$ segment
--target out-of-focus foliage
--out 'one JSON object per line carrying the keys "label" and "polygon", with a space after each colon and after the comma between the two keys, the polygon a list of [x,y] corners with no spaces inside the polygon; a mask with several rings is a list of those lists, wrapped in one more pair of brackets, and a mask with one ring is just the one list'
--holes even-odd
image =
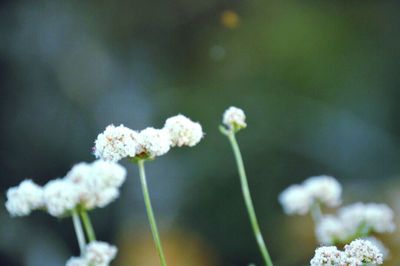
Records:
{"label": "out-of-focus foliage", "polygon": [[[306,265],[317,246],[309,218],[284,217],[276,196],[288,185],[316,174],[329,174],[338,178],[344,186],[345,203],[357,201],[386,201],[400,215],[400,160],[399,91],[400,4],[395,1],[197,1],[4,1],[0,3],[0,107],[1,111],[0,168],[2,193],[28,176],[41,184],[52,178],[64,175],[75,162],[93,160],[91,149],[95,137],[110,123],[121,124],[138,130],[150,125],[162,127],[165,118],[180,112],[202,123],[206,134],[205,139],[195,148],[174,151],[148,165],[149,184],[167,253],[171,265],[247,265],[252,262],[261,265],[260,257],[247,219],[231,150],[226,140],[217,130],[223,110],[232,104],[244,108],[248,117],[248,128],[240,132],[238,139],[241,145],[262,230],[276,265]],[[0,211],[0,265],[62,266],[68,257],[78,253],[71,222],[67,220],[58,221],[39,213],[22,219],[11,219],[3,207]],[[96,211],[92,215],[99,238],[116,244],[120,249],[117,265],[157,265],[156,254],[148,239],[149,235],[136,167],[127,164],[129,175],[119,200],[110,207]],[[400,255],[399,233],[385,238],[392,257],[385,265],[396,265]]]}

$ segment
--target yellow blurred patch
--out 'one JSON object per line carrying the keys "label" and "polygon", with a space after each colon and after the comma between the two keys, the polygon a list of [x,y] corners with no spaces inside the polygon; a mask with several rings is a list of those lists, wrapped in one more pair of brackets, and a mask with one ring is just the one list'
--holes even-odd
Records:
{"label": "yellow blurred patch", "polygon": [[234,11],[232,10],[225,10],[221,15],[221,16],[220,20],[222,25],[227,28],[232,29],[236,28],[239,25],[240,21],[239,15]]}

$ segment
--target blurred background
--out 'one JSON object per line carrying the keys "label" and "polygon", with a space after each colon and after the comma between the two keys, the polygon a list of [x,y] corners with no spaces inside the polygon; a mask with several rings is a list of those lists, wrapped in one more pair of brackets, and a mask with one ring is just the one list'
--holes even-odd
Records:
{"label": "blurred background", "polygon": [[[307,265],[317,246],[310,217],[285,217],[277,200],[279,193],[290,184],[300,182],[311,175],[326,174],[334,176],[344,185],[344,204],[358,201],[387,203],[400,215],[400,125],[398,121],[400,92],[399,87],[400,1],[228,1],[224,0],[120,1],[0,1],[0,170],[1,202],[4,206],[6,190],[28,177],[42,185],[51,179],[62,176],[77,162],[94,160],[91,151],[95,138],[109,124],[123,124],[131,128],[162,127],[166,118],[180,112],[201,123],[206,134],[204,140],[194,148],[175,149],[147,165],[150,190],[169,264],[176,266],[246,266],[251,263],[262,265],[261,258],[254,240],[243,202],[232,152],[227,140],[217,129],[224,110],[231,105],[243,108],[248,116],[248,128],[238,135],[261,228],[276,265],[290,266]],[[62,266],[70,256],[79,254],[71,219],[58,220],[43,213],[35,213],[25,218],[10,218],[3,206],[0,210],[0,266]],[[145,213],[136,166],[123,162],[129,174],[119,199],[108,207],[90,212],[99,239],[119,246],[118,258],[112,265],[157,266],[158,262]],[[400,258],[400,232],[383,237],[392,254],[386,265],[397,265]]]}

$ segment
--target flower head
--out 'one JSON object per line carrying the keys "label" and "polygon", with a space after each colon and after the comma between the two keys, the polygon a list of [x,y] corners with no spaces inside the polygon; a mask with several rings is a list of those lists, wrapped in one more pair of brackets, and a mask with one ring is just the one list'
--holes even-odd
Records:
{"label": "flower head", "polygon": [[338,181],[334,178],[329,176],[322,175],[318,176],[311,177],[304,181],[303,184],[305,188],[313,199],[318,202],[330,207],[337,207],[341,202],[341,196],[342,188]]}
{"label": "flower head", "polygon": [[138,133],[122,125],[116,127],[113,125],[108,125],[103,133],[99,134],[95,142],[94,155],[98,158],[108,161],[113,161],[115,162],[126,157],[135,157],[138,147]]}
{"label": "flower head", "polygon": [[223,124],[232,130],[237,131],[247,126],[246,121],[245,123],[246,118],[245,114],[243,110],[236,107],[231,106],[224,112],[223,117]]}
{"label": "flower head", "polygon": [[172,146],[176,146],[180,147],[183,146],[187,146],[191,147],[199,143],[202,138],[204,134],[202,128],[200,124],[192,121],[188,118],[180,114],[173,117],[168,118],[165,123],[164,128],[169,132]]}
{"label": "flower head", "polygon": [[360,226],[363,226],[365,230],[379,233],[383,233],[387,232],[390,233],[395,230],[394,215],[392,209],[385,204],[370,203],[366,204],[360,202],[342,208],[338,211],[338,215],[342,221],[355,231],[360,229]]}
{"label": "flower head", "polygon": [[349,230],[343,222],[339,218],[332,215],[323,216],[316,226],[316,235],[319,243],[324,244],[332,244],[341,243],[348,238],[352,236],[354,232]]}
{"label": "flower head", "polygon": [[306,215],[315,204],[323,204],[329,207],[334,207],[339,205],[341,201],[341,193],[342,189],[339,183],[333,177],[325,176],[317,176],[309,178],[299,185],[293,185],[284,190],[279,196],[279,200],[287,214],[295,214]]}
{"label": "flower head", "polygon": [[284,190],[279,196],[279,200],[283,207],[285,213],[289,215],[297,214],[304,215],[309,212],[312,204],[312,199],[309,194],[307,190],[305,190],[303,186],[299,185],[292,185]]}
{"label": "flower head", "polygon": [[116,247],[105,242],[95,241],[93,242],[92,242],[86,247],[85,258],[89,263],[89,265],[104,266],[108,266],[110,263],[115,257],[117,253],[117,249]]}
{"label": "flower head", "polygon": [[95,207],[104,207],[114,200],[119,196],[119,188],[125,180],[126,176],[126,170],[120,165],[116,163],[99,160],[90,164],[86,163],[80,163],[74,166],[67,174],[65,178],[73,183],[79,195],[79,203],[87,209],[91,209]]}
{"label": "flower head", "polygon": [[84,254],[80,257],[72,257],[67,261],[66,266],[109,266],[110,262],[114,259],[117,253],[117,249],[116,247],[105,242],[95,241],[90,243],[86,246]]}
{"label": "flower head", "polygon": [[73,183],[68,180],[62,179],[56,179],[48,182],[44,187],[44,198],[46,207],[49,214],[53,216],[60,217],[66,214],[70,211],[75,208],[79,201],[79,191]]}
{"label": "flower head", "polygon": [[343,252],[339,250],[334,246],[330,246],[328,247],[320,247],[315,250],[315,254],[310,263],[311,266],[329,266],[333,265],[340,266],[344,264],[342,264],[343,258]]}
{"label": "flower head", "polygon": [[31,180],[24,180],[19,186],[8,189],[7,194],[7,201],[5,205],[7,209],[12,216],[24,216],[29,215],[32,211],[43,207],[44,205],[43,193],[43,189]]}
{"label": "flower head", "polygon": [[379,249],[369,241],[365,240],[358,239],[353,241],[349,244],[345,246],[345,250],[344,252],[346,256],[346,258],[350,258],[354,261],[358,262],[358,264],[351,264],[353,265],[376,264],[383,264],[383,256]]}
{"label": "flower head", "polygon": [[150,127],[140,131],[139,138],[140,139],[139,144],[140,148],[139,149],[138,154],[143,154],[151,158],[158,156],[164,155],[166,153],[170,150],[171,144],[170,136],[167,130],[163,129],[157,129]]}

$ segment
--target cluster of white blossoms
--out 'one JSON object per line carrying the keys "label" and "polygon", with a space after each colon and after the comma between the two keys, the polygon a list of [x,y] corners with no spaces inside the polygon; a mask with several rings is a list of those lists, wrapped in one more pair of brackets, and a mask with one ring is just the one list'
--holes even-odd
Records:
{"label": "cluster of white blossoms", "polygon": [[229,128],[227,129],[237,130],[243,128],[247,126],[245,119],[246,121],[246,116],[243,110],[239,108],[232,106],[231,106],[224,112],[223,117],[223,124]]}
{"label": "cluster of white blossoms", "polygon": [[329,207],[336,207],[340,205],[341,199],[342,188],[338,181],[332,177],[323,175],[321,176],[315,176],[309,178],[299,185],[292,185],[283,191],[279,196],[279,200],[286,214],[291,215],[297,214],[305,216],[315,204],[322,204]]}
{"label": "cluster of white blossoms", "polygon": [[331,215],[323,216],[316,226],[316,235],[320,243],[325,244],[345,243],[348,239],[353,239],[357,237],[365,237],[372,233],[390,233],[394,231],[396,227],[394,221],[394,215],[392,209],[385,204],[367,203],[369,204],[360,203],[356,203],[351,205],[340,208],[336,216]]}
{"label": "cluster of white blossoms", "polygon": [[351,266],[374,265],[378,265],[383,264],[383,256],[379,249],[373,244],[370,241],[358,239],[353,241],[349,244],[345,246],[344,251],[340,251],[334,246],[324,247],[320,247],[315,250],[315,255],[310,262],[310,266]]}
{"label": "cluster of white blossoms", "polygon": [[126,169],[116,163],[101,161],[96,161],[90,164],[84,163],[80,163],[74,166],[65,177],[49,181],[43,188],[35,184],[30,180],[25,180],[17,187],[10,188],[7,193],[7,198],[6,207],[12,216],[23,216],[28,215],[34,210],[41,209],[46,210],[51,216],[62,217],[79,205],[88,210],[97,207],[104,207],[119,196],[119,188],[125,180],[126,174]]}
{"label": "cluster of white blossoms", "polygon": [[24,180],[19,186],[10,188],[7,192],[7,201],[5,205],[7,209],[12,216],[26,216],[30,214],[34,210],[40,209],[44,207],[44,203],[43,192],[42,188],[36,184],[31,180]]}
{"label": "cluster of white blossoms", "polygon": [[108,266],[115,257],[117,253],[117,249],[116,247],[105,242],[95,241],[90,243],[86,246],[84,254],[80,257],[72,257],[67,261],[66,266]]}
{"label": "cluster of white blossoms", "polygon": [[138,157],[148,157],[152,158],[163,155],[169,151],[171,147],[176,147],[187,146],[191,147],[197,144],[202,138],[204,134],[201,125],[180,114],[176,116],[167,119],[162,129],[157,129],[149,127],[139,132],[128,128],[121,125],[117,127],[110,125],[106,128],[104,132],[98,135],[97,139],[95,140],[94,155],[98,158],[108,161],[113,161],[115,162],[127,157],[131,158]]}

